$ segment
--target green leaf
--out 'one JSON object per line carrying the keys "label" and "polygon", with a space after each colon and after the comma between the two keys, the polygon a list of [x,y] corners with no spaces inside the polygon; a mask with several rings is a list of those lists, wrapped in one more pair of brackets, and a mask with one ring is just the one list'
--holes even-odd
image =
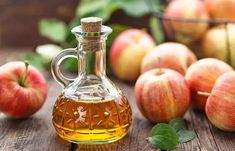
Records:
{"label": "green leaf", "polygon": [[107,51],[109,51],[110,47],[111,49],[112,44],[117,36],[122,32],[128,29],[130,27],[118,24],[113,24],[108,26],[111,28],[112,28],[112,32],[108,37],[106,44],[107,48]]}
{"label": "green leaf", "polygon": [[145,15],[151,12],[150,11],[150,10],[148,5],[145,0],[120,0],[119,3],[121,7],[121,9],[123,9],[127,15],[135,17],[140,17]]}
{"label": "green leaf", "polygon": [[67,38],[66,36],[66,41],[65,41],[62,43],[61,44],[62,47],[65,48],[72,48],[77,47],[78,43],[78,42],[74,35],[71,33],[72,34],[68,34]]}
{"label": "green leaf", "polygon": [[127,15],[135,17],[139,17],[143,16],[152,12],[158,12],[163,10],[167,2],[160,0],[114,0],[81,0],[81,1],[77,8],[76,12],[76,16],[81,17],[79,18],[90,16],[95,16],[103,18],[105,22],[109,19],[113,12],[114,12],[119,9],[122,9]]}
{"label": "green leaf", "polygon": [[78,70],[78,60],[74,58],[68,58],[70,59],[65,59],[62,63],[62,68],[63,70],[73,72],[77,72]]}
{"label": "green leaf", "polygon": [[100,10],[104,8],[107,4],[109,0],[81,0],[80,4],[79,4],[77,9],[76,11],[76,15],[82,17],[87,16],[92,13]]}
{"label": "green leaf", "polygon": [[183,130],[184,124],[184,119],[182,118],[176,118],[172,120],[169,122],[169,126],[170,124],[177,132],[181,130],[182,128]]}
{"label": "green leaf", "polygon": [[76,14],[76,15],[80,17],[80,18],[90,16],[94,16],[102,18],[104,22],[108,20],[109,20],[110,16],[111,18],[112,13],[120,8],[119,2],[115,0],[82,0],[80,4],[77,9]]}
{"label": "green leaf", "polygon": [[36,53],[42,57],[45,62],[45,64],[50,64],[51,60],[63,49],[60,46],[52,44],[43,44],[45,45],[40,45],[36,47]]}
{"label": "green leaf", "polygon": [[42,36],[46,37],[55,42],[61,42],[65,41],[66,37],[68,31],[67,30],[66,24],[64,22],[54,19],[42,19],[41,21],[40,19],[39,26],[39,31]]}
{"label": "green leaf", "polygon": [[161,43],[164,42],[165,38],[164,36],[163,29],[159,20],[159,19],[156,18],[158,17],[151,17],[150,20],[149,25],[150,23],[150,27],[151,33],[155,39],[158,45],[159,44]]}
{"label": "green leaf", "polygon": [[110,3],[106,6],[104,6],[106,7],[101,10],[102,11],[96,12],[95,16],[100,17],[104,20],[102,21],[105,22],[110,19],[110,18],[113,13],[114,12],[120,8],[118,4],[116,3]]}
{"label": "green leaf", "polygon": [[151,131],[151,137],[149,138],[149,142],[154,146],[160,149],[172,149],[176,147],[179,143],[179,139],[177,134],[174,128],[167,124],[161,123],[154,126]]}
{"label": "green leaf", "polygon": [[185,130],[181,130],[177,132],[178,138],[179,136],[179,140],[182,144],[183,143],[193,140],[195,138],[195,134],[196,133]]}
{"label": "green leaf", "polygon": [[173,132],[177,133],[176,132],[175,129],[169,125],[164,123],[158,123],[160,124],[156,124],[151,130],[151,136],[162,134],[164,134],[168,132],[168,131]]}
{"label": "green leaf", "polygon": [[[71,31],[72,28],[76,26],[79,26],[80,24],[80,19],[82,18],[78,17],[76,17],[72,19],[69,24],[70,31]],[[72,32],[69,32],[70,33],[72,34]]]}
{"label": "green leaf", "polygon": [[35,53],[31,53],[27,54],[19,56],[19,60],[23,61],[27,60],[29,63],[31,65],[35,67],[40,70],[44,70],[44,61],[40,56]]}
{"label": "green leaf", "polygon": [[168,2],[166,2],[170,0],[147,0],[146,3],[147,3],[149,8],[151,12],[163,12],[164,11],[166,6],[167,6]]}

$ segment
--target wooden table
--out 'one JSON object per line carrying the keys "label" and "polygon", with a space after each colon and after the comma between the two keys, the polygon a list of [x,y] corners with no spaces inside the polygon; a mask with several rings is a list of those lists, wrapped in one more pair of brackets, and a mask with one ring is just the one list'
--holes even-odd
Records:
{"label": "wooden table", "polygon": [[[24,120],[16,120],[10,119],[1,114],[0,117],[0,151],[62,151],[71,149],[71,145],[68,143],[60,139],[56,134],[51,121],[52,108],[56,98],[61,91],[61,87],[53,80],[49,72],[45,72],[45,76],[48,82],[49,88],[48,96],[46,102],[40,111],[29,118]],[[197,137],[193,141],[179,145],[176,151],[194,151],[198,150],[207,151],[230,151],[235,150],[235,133],[230,133],[221,131],[213,127],[208,121],[204,113],[190,110],[185,115],[187,129],[195,132]],[[133,113],[133,123],[127,136],[123,139],[115,143],[107,145],[100,145],[92,146],[84,145],[78,146],[77,150],[82,151],[90,150],[111,151],[142,151],[143,149],[146,151],[151,151],[156,150],[147,143],[146,139],[149,135],[150,130],[153,125],[146,120],[141,114],[136,107],[133,89],[134,84],[128,84],[113,78],[112,79],[124,92],[127,96],[131,105]],[[16,51],[16,49],[0,49],[0,65],[4,64],[7,61],[14,60],[18,55],[22,53],[24,49],[20,49]],[[147,145],[147,148],[143,148]]]}

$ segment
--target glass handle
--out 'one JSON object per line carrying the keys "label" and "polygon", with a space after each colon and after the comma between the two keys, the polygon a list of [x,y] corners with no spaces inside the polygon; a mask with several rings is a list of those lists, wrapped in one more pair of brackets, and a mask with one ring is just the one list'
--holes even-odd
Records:
{"label": "glass handle", "polygon": [[61,64],[65,59],[70,58],[74,58],[78,59],[77,52],[76,48],[67,48],[69,49],[65,49],[61,52],[54,58],[53,59],[51,65],[51,71],[54,79],[61,85],[63,86],[61,87],[66,87],[69,83],[73,82],[75,79],[65,77],[62,73],[61,70]]}

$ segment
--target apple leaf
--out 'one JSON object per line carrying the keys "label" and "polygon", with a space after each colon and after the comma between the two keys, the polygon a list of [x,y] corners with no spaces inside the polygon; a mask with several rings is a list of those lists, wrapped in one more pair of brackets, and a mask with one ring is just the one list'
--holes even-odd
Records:
{"label": "apple leaf", "polygon": [[81,17],[86,16],[87,16],[92,13],[95,12],[96,12],[102,9],[107,5],[108,1],[106,0],[81,0],[76,11],[76,15]]}
{"label": "apple leaf", "polygon": [[119,2],[121,6],[121,7],[127,15],[135,17],[140,17],[145,15],[149,13],[150,13],[150,11],[149,7],[146,2],[145,0],[120,0]]}
{"label": "apple leaf", "polygon": [[103,18],[104,21],[107,21],[111,16],[114,11],[121,9],[128,15],[134,17],[140,17],[148,14],[151,13],[152,10],[150,9],[154,9],[154,11],[161,10],[162,10],[163,6],[164,3],[160,0],[112,0],[81,0],[81,1],[78,7],[77,8],[76,15],[80,17],[80,18],[88,16],[95,16]]}
{"label": "apple leaf", "polygon": [[95,12],[93,16],[95,16],[99,17],[103,19],[103,22],[105,22],[110,19],[111,16],[113,12],[114,12],[120,8],[118,4],[116,3],[110,3],[107,5],[101,10],[97,12]]}
{"label": "apple leaf", "polygon": [[151,12],[163,12],[165,8],[168,4],[170,0],[147,0],[146,3],[147,3],[149,8]]}
{"label": "apple leaf", "polygon": [[44,62],[43,58],[41,58],[38,54],[34,53],[30,53],[23,55],[19,56],[19,60],[23,61],[27,60],[29,63],[31,65],[42,71],[43,69],[44,71]]}
{"label": "apple leaf", "polygon": [[119,2],[122,10],[123,9],[127,15],[134,17],[139,17],[155,12],[162,12],[167,4],[168,3],[167,0],[119,0]]}
{"label": "apple leaf", "polygon": [[75,72],[79,71],[78,70],[78,60],[75,58],[68,58],[70,59],[65,59],[62,63],[62,69],[66,71]]}
{"label": "apple leaf", "polygon": [[151,17],[149,22],[150,28],[151,33],[155,39],[158,45],[159,44],[161,43],[164,42],[165,38],[164,36],[163,29],[160,22],[158,18],[153,16],[154,17]]}
{"label": "apple leaf", "polygon": [[113,12],[119,9],[120,9],[119,1],[113,0],[82,0],[77,8],[76,13],[77,16],[81,18],[83,17],[92,16],[100,17],[102,18],[104,22],[108,20],[111,16]]}
{"label": "apple leaf", "polygon": [[151,137],[149,138],[148,139],[151,144],[156,147],[160,149],[172,149],[176,147],[179,143],[179,139],[177,134],[174,128],[173,129],[170,125],[162,123],[159,123],[152,128],[151,133]]}
{"label": "apple leaf", "polygon": [[52,44],[44,44],[42,45],[38,45],[35,50],[38,55],[44,60],[45,64],[49,65],[52,59],[56,56],[57,56],[57,54],[61,52],[62,48],[60,46]]}
{"label": "apple leaf", "polygon": [[183,130],[184,124],[184,119],[182,118],[176,118],[172,120],[169,122],[169,126],[170,124],[177,132],[181,130],[182,128]]}
{"label": "apple leaf", "polygon": [[179,136],[179,140],[182,144],[183,143],[193,140],[195,137],[195,133],[190,131],[185,130],[181,130],[177,132],[178,138]]}
{"label": "apple leaf", "polygon": [[108,37],[106,45],[107,45],[107,49],[108,51],[111,47],[113,42],[118,35],[125,30],[129,28],[130,28],[130,27],[118,24],[112,24],[108,26],[111,28],[112,28],[112,32]]}
{"label": "apple leaf", "polygon": [[166,150],[167,149],[172,149],[176,147],[179,143],[184,143],[192,140],[195,138],[195,134],[196,133],[185,130],[183,130],[184,125],[184,121],[183,118],[177,118],[170,121],[169,124],[161,123],[155,125],[151,130],[151,137],[147,138],[147,139],[153,146],[157,148]]}
{"label": "apple leaf", "polygon": [[41,21],[40,19],[39,26],[39,31],[42,36],[46,37],[55,42],[61,42],[65,41],[67,34],[68,33],[66,24],[64,22],[54,19],[42,19]]}

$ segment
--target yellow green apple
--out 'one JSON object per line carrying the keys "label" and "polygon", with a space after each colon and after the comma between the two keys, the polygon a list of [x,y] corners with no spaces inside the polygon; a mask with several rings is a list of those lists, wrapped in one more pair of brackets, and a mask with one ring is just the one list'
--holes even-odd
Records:
{"label": "yellow green apple", "polygon": [[219,59],[224,61],[228,63],[232,66],[235,67],[235,24],[228,24],[227,26],[223,25],[218,26],[214,27],[208,31],[205,35],[202,40],[202,52],[205,58],[206,57],[211,57]]}
{"label": "yellow green apple", "polygon": [[155,44],[154,40],[149,34],[144,31],[137,29],[128,29],[117,36],[111,48],[110,55],[110,62],[111,68],[114,74],[119,78],[126,81],[133,81],[137,79],[140,74],[140,68],[141,62],[146,53],[150,52],[155,46]]}

